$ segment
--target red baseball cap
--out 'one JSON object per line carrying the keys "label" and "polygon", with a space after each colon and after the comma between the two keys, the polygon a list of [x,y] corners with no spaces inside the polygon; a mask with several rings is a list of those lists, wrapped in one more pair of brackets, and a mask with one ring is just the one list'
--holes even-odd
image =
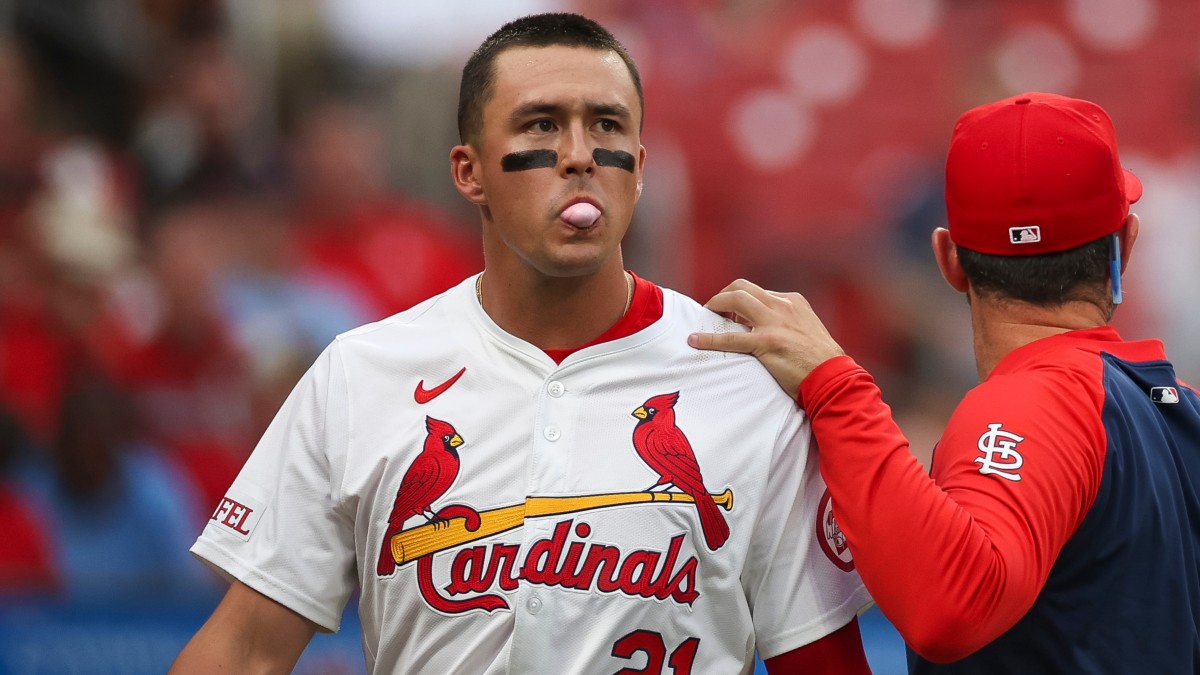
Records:
{"label": "red baseball cap", "polygon": [[960,117],[954,129],[947,158],[945,195],[951,239],[957,244],[980,253],[999,255],[1032,255],[1067,250],[1101,238],[1118,230],[1142,191],[1140,180],[1120,164],[1114,127],[1107,113],[1095,103],[1053,94],[1030,92],[971,109]]}

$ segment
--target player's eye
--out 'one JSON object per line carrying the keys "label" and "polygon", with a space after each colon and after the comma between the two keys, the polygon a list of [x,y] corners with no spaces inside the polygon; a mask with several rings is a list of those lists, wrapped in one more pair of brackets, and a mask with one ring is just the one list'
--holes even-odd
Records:
{"label": "player's eye", "polygon": [[598,129],[605,133],[612,133],[617,131],[620,129],[620,125],[615,120],[609,119],[602,119],[597,122]]}
{"label": "player's eye", "polygon": [[534,131],[542,133],[547,133],[552,132],[555,128],[554,122],[549,119],[539,119],[531,123],[529,128]]}

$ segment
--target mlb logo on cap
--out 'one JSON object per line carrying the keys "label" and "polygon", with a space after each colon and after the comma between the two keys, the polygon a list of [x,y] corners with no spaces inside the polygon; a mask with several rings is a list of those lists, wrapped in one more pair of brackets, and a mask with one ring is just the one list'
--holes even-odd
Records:
{"label": "mlb logo on cap", "polygon": [[1010,241],[1014,244],[1026,244],[1041,242],[1041,231],[1039,226],[1026,226],[1024,227],[1017,227],[1009,228]]}

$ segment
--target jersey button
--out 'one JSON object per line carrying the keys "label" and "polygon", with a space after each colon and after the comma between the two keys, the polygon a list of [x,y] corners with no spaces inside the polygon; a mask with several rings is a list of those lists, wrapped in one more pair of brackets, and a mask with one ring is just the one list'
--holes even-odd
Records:
{"label": "jersey button", "polygon": [[540,610],[542,606],[542,603],[540,599],[537,595],[533,595],[526,601],[527,608],[530,614],[537,614]]}
{"label": "jersey button", "polygon": [[556,398],[562,396],[565,392],[565,387],[560,381],[553,381],[548,384],[547,389],[549,395]]}
{"label": "jersey button", "polygon": [[561,437],[562,433],[558,427],[554,426],[547,426],[544,430],[544,437],[551,442],[557,441]]}

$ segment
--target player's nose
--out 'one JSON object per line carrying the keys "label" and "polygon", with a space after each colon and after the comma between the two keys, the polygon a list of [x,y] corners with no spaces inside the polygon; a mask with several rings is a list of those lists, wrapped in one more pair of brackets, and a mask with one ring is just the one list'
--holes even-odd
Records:
{"label": "player's nose", "polygon": [[562,142],[559,151],[560,164],[559,169],[564,176],[575,175],[593,175],[595,168],[595,164],[590,143],[586,131],[581,123],[575,123],[570,125],[566,132],[562,136]]}

